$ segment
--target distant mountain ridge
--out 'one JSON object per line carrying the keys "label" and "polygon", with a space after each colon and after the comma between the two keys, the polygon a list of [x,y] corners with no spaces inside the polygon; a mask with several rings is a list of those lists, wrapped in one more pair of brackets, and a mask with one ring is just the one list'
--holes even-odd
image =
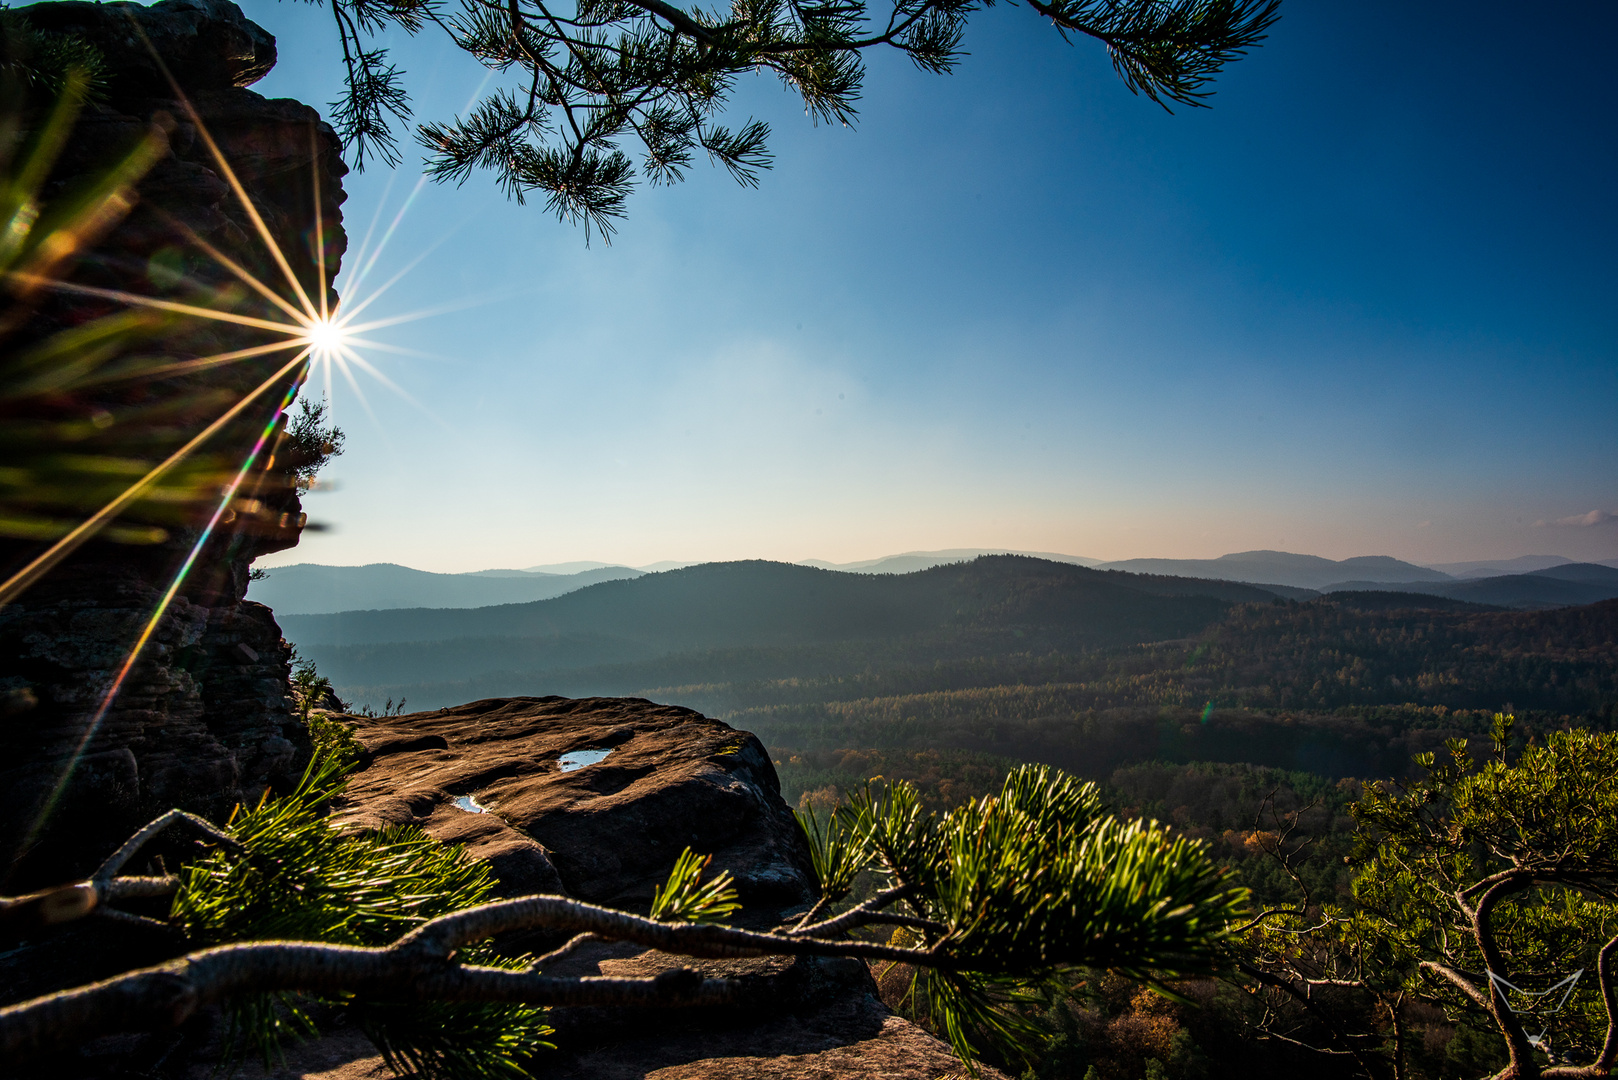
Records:
{"label": "distant mountain ridge", "polygon": [[1256,550],[1230,554],[1206,560],[1162,559],[1131,559],[1101,564],[1101,568],[1137,573],[1166,574],[1188,577],[1270,583],[1319,590],[1344,582],[1370,581],[1388,583],[1452,581],[1451,575],[1387,556],[1362,556],[1341,560],[1269,550]]}
{"label": "distant mountain ridge", "polygon": [[1027,551],[999,548],[986,549],[948,549],[932,551],[914,551],[849,563],[836,563],[815,559],[800,560],[797,564],[821,569],[871,574],[903,574],[929,569],[935,566],[968,561],[984,555],[1015,555],[1094,568],[1101,565],[1101,560],[1057,553]]}
{"label": "distant mountain ridge", "polygon": [[474,608],[549,599],[600,582],[642,576],[642,570],[609,566],[562,575],[516,570],[494,570],[465,574],[430,573],[387,562],[356,567],[301,564],[268,570],[265,577],[250,584],[247,598],[270,606],[280,617],[358,610],[382,610],[408,608]]}
{"label": "distant mountain ridge", "polygon": [[1332,586],[1329,592],[1368,591],[1390,591],[1421,594],[1480,604],[1521,608],[1543,608],[1585,605],[1618,598],[1618,569],[1601,563],[1565,563],[1530,573],[1434,582],[1383,583],[1368,581],[1343,582]]}
{"label": "distant mountain ridge", "polygon": [[[947,549],[908,552],[844,564],[809,558],[792,565],[863,575],[911,574],[988,555],[1012,555],[1095,569],[1182,579],[1252,584],[1288,599],[1306,599],[1321,592],[1397,590],[1511,606],[1541,607],[1594,602],[1605,597],[1603,572],[1618,573],[1618,563],[1576,563],[1561,556],[1534,555],[1508,559],[1423,566],[1386,556],[1363,556],[1340,560],[1268,550],[1233,553],[1214,559],[1135,559],[1105,562],[1082,556],[1000,549]],[[556,597],[594,583],[711,564],[664,561],[636,567],[581,561],[513,569],[493,569],[457,574],[430,573],[392,564],[343,567],[302,564],[269,570],[266,578],[250,586],[249,598],[268,604],[281,615],[332,614],[345,611],[472,608],[530,602]],[[1452,591],[1448,586],[1518,576],[1535,580]],[[1557,586],[1553,581],[1574,582],[1572,587]]]}
{"label": "distant mountain ridge", "polygon": [[796,676],[806,670],[858,671],[873,664],[932,663],[951,657],[1062,653],[1141,642],[1177,639],[1199,632],[1240,602],[1274,602],[1277,594],[1241,583],[1136,576],[1017,556],[990,556],[904,575],[858,574],[761,561],[719,563],[596,584],[550,600],[470,609],[378,610],[280,617],[283,631],[343,692],[381,684],[409,687],[415,704],[433,707],[453,698],[459,685],[507,671],[518,687],[574,686],[603,666],[666,667],[684,681],[710,668],[734,674],[738,664],[765,677]]}
{"label": "distant mountain ridge", "polygon": [[[628,695],[684,704],[752,724],[755,706],[784,722],[815,700],[859,701],[887,696],[881,710],[901,733],[921,722],[919,695],[966,693],[975,732],[1024,723],[1022,699],[1051,694],[1096,708],[1204,705],[1240,688],[1241,701],[1278,707],[1421,702],[1471,707],[1509,701],[1584,708],[1611,682],[1612,638],[1602,636],[1618,601],[1546,612],[1505,611],[1429,592],[1490,584],[1455,580],[1327,595],[1289,603],[1277,594],[1307,590],[1098,570],[1016,556],[992,556],[904,575],[847,573],[762,561],[715,564],[596,584],[546,601],[469,609],[382,610],[281,617],[286,634],[347,697],[374,705],[407,696],[416,709],[508,694]],[[1540,628],[1587,625],[1589,641],[1608,643],[1587,657],[1561,656],[1562,642]],[[1519,574],[1496,580],[1544,590],[1589,586],[1584,581]],[[1466,651],[1475,632],[1492,638],[1510,632],[1487,657]],[[1458,684],[1410,682],[1428,670],[1464,678]],[[791,722],[794,738],[809,738],[813,709]],[[1612,575],[1618,570],[1556,568],[1570,577]],[[1361,686],[1361,664],[1383,673]],[[1267,674],[1272,664],[1293,672],[1278,682]],[[983,697],[971,688],[1001,687]]]}

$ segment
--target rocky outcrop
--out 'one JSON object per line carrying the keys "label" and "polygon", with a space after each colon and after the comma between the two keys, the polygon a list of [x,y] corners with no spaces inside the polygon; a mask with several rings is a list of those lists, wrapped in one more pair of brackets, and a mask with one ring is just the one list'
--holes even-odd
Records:
{"label": "rocky outcrop", "polygon": [[554,892],[629,910],[644,910],[685,847],[714,858],[712,872],[730,871],[746,908],[765,921],[812,901],[814,876],[803,836],[781,799],[774,767],[758,738],[687,709],[632,699],[486,699],[456,708],[392,718],[360,719],[355,735],[367,753],[365,763],[352,779],[334,820],[356,829],[415,823],[443,841],[466,844],[473,856],[489,860],[507,893]]}
{"label": "rocky outcrop", "polygon": [[[308,750],[288,697],[289,654],[270,610],[243,600],[252,559],[296,543],[303,520],[290,472],[297,462],[285,454],[263,460],[188,573],[110,708],[97,718],[112,681],[202,532],[207,508],[166,526],[167,541],[146,547],[92,542],[0,613],[0,830],[0,887],[9,892],[84,872],[145,817],[175,805],[217,815],[299,770]],[[106,166],[154,125],[167,133],[167,150],[138,184],[138,203],[72,272],[78,284],[205,303],[260,317],[283,317],[204,249],[210,246],[285,294],[292,291],[202,137],[204,128],[220,146],[305,291],[320,296],[315,245],[323,245],[328,274],[334,274],[343,250],[340,146],[314,109],[294,101],[268,100],[245,88],[275,63],[275,40],[226,0],[166,0],[150,7],[129,3],[51,3],[12,10],[42,31],[74,33],[101,51],[109,77],[100,102],[84,111],[43,195],[47,201]],[[281,352],[106,388],[62,405],[107,425],[134,409],[161,404],[173,433],[193,433],[271,376],[290,358]],[[276,340],[262,329],[189,318],[164,328],[160,350],[178,363]],[[223,469],[241,460],[301,373],[283,375],[208,446]],[[42,302],[7,347],[116,311],[120,305],[100,297],[57,295]],[[0,542],[0,569],[14,570],[40,550],[36,543]],[[201,119],[192,121],[158,63],[160,57]],[[318,206],[326,234],[312,232]]]}
{"label": "rocky outcrop", "polygon": [[[714,856],[713,868],[734,874],[744,907],[738,922],[769,927],[807,906],[817,889],[804,837],[783,801],[772,762],[758,738],[690,710],[637,699],[546,698],[488,699],[455,708],[388,718],[352,718],[365,756],[334,813],[334,822],[352,830],[411,823],[490,862],[507,894],[548,891],[643,912],[685,847]],[[568,976],[648,977],[673,967],[690,966],[708,976],[744,979],[754,987],[741,1005],[702,1011],[553,1010],[559,1052],[546,1063],[545,1075],[565,1080],[658,1080],[816,1078],[843,1080],[933,1080],[960,1070],[947,1046],[882,1006],[865,964],[850,960],[768,957],[722,961],[676,957],[624,945],[600,944],[581,950],[547,971]],[[337,1038],[309,1050],[310,1062],[278,1073],[354,1080],[383,1075],[379,1060],[362,1042]]]}

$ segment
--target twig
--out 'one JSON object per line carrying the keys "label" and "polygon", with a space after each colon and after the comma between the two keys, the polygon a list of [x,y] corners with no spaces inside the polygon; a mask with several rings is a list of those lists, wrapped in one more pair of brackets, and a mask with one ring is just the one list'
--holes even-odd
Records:
{"label": "twig", "polygon": [[[830,935],[858,926],[865,922],[880,921],[869,917],[879,912],[888,905],[908,895],[913,889],[908,885],[898,885],[882,891],[841,915],[818,923],[806,924],[802,921],[788,933],[793,936]],[[944,926],[926,920],[921,920],[946,931]],[[810,916],[819,908],[811,909]]]}
{"label": "twig", "polygon": [[182,821],[189,824],[218,844],[237,852],[242,848],[230,835],[199,816],[176,808],[165,813],[138,831],[104,862],[91,878],[99,893],[105,893],[106,887],[130,859],[150,840],[169,827]]}
{"label": "twig", "polygon": [[563,960],[583,945],[599,939],[594,933],[587,932],[577,934],[557,948],[534,959],[527,964],[525,970],[540,971]]}

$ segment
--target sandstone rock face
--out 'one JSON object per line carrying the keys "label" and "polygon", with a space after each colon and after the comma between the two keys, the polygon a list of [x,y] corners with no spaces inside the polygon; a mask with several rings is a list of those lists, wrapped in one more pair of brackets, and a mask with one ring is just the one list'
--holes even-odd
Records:
{"label": "sandstone rock face", "polygon": [[781,799],[773,765],[758,738],[690,710],[633,699],[549,698],[489,699],[447,710],[360,721],[355,735],[367,752],[366,764],[352,779],[336,819],[352,828],[415,823],[442,840],[466,844],[473,855],[490,861],[508,893],[553,892],[632,910],[644,910],[684,848],[714,856],[713,869],[732,872],[744,904],[766,921],[811,902],[814,873],[802,834]]}
{"label": "sandstone rock face", "polygon": [[[109,710],[94,723],[110,684],[198,538],[208,511],[170,526],[168,542],[145,547],[91,542],[0,614],[0,821],[0,889],[11,892],[87,871],[143,820],[175,805],[215,815],[300,770],[308,748],[288,695],[289,655],[270,609],[243,600],[252,558],[296,544],[303,522],[287,454],[259,466],[245,486],[253,510],[231,511],[199,556]],[[293,292],[145,43],[149,40],[234,168],[306,293],[321,296],[315,246],[323,243],[328,274],[334,274],[343,250],[340,146],[314,110],[297,102],[266,99],[244,88],[275,62],[275,40],[226,0],[166,0],[150,7],[129,3],[53,3],[15,9],[43,31],[71,31],[99,47],[110,72],[103,103],[85,109],[43,194],[46,201],[114,160],[155,123],[167,130],[168,150],[138,184],[138,204],[72,272],[79,284],[224,306],[240,314],[285,318],[202,249],[208,244],[286,295]],[[176,445],[275,374],[292,354],[277,353],[108,389],[76,405],[99,418],[155,403],[172,405]],[[200,319],[183,321],[162,334],[161,351],[181,363],[279,339],[263,330]],[[240,419],[209,443],[223,465],[242,459],[300,374],[293,371],[272,382]],[[24,342],[120,309],[118,304],[95,297],[56,295],[39,306],[19,335]],[[9,574],[41,550],[38,544],[2,541],[0,565]],[[326,234],[313,235],[318,206]]]}
{"label": "sandstone rock face", "polygon": [[[559,892],[590,901],[644,911],[681,851],[688,846],[735,874],[745,909],[737,921],[769,927],[811,902],[816,885],[804,838],[781,799],[773,764],[756,737],[686,709],[635,699],[548,698],[488,699],[452,709],[385,718],[354,718],[365,758],[333,816],[349,829],[413,823],[493,864],[504,893]],[[650,977],[672,967],[689,966],[708,976],[743,979],[753,987],[742,1004],[709,1010],[652,1011],[560,1009],[551,1014],[560,1051],[546,1062],[545,1075],[564,1080],[788,1080],[935,1080],[961,1071],[948,1046],[882,1007],[865,964],[850,960],[767,957],[722,961],[670,956],[630,946],[601,944],[581,950],[548,972],[568,976]],[[274,1075],[353,1080],[382,1076],[379,1058],[362,1043],[338,1037],[309,1050],[309,1063],[294,1062]]]}

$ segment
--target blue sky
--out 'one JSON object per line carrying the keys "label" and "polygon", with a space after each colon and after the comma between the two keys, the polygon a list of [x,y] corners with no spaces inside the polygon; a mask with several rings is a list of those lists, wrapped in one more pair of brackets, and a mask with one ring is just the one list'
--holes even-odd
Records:
{"label": "blue sky", "polygon": [[[370,355],[415,403],[371,382],[332,397],[349,446],[306,507],[330,527],[272,563],[390,561],[443,572],[588,559],[629,563],[750,557],[849,560],[914,549],[1005,547],[1101,557],[1204,557],[1253,548],[1443,561],[1557,552],[1577,559],[1618,557],[1618,508],[1618,298],[1615,93],[1604,44],[1618,35],[1618,8],[1600,3],[1553,5],[1525,24],[1521,5],[1290,0],[1267,45],[1225,72],[1209,110],[1165,112],[1121,86],[1098,44],[1065,45],[1026,8],[1001,5],[976,16],[956,75],[925,76],[896,56],[874,56],[857,128],[814,127],[775,82],[745,79],[733,113],[771,121],[776,167],[755,192],[704,166],[675,189],[641,189],[611,246],[502,197],[487,177],[417,193],[371,283],[427,254],[372,310],[387,314],[478,301],[375,336],[433,356]],[[322,105],[337,95],[339,71],[328,12],[288,1],[248,0],[243,9],[279,38],[281,65],[254,89]],[[485,73],[443,41],[395,42],[424,120],[462,110]],[[413,150],[404,167],[349,176],[346,218],[352,244],[402,205],[420,175]]]}

